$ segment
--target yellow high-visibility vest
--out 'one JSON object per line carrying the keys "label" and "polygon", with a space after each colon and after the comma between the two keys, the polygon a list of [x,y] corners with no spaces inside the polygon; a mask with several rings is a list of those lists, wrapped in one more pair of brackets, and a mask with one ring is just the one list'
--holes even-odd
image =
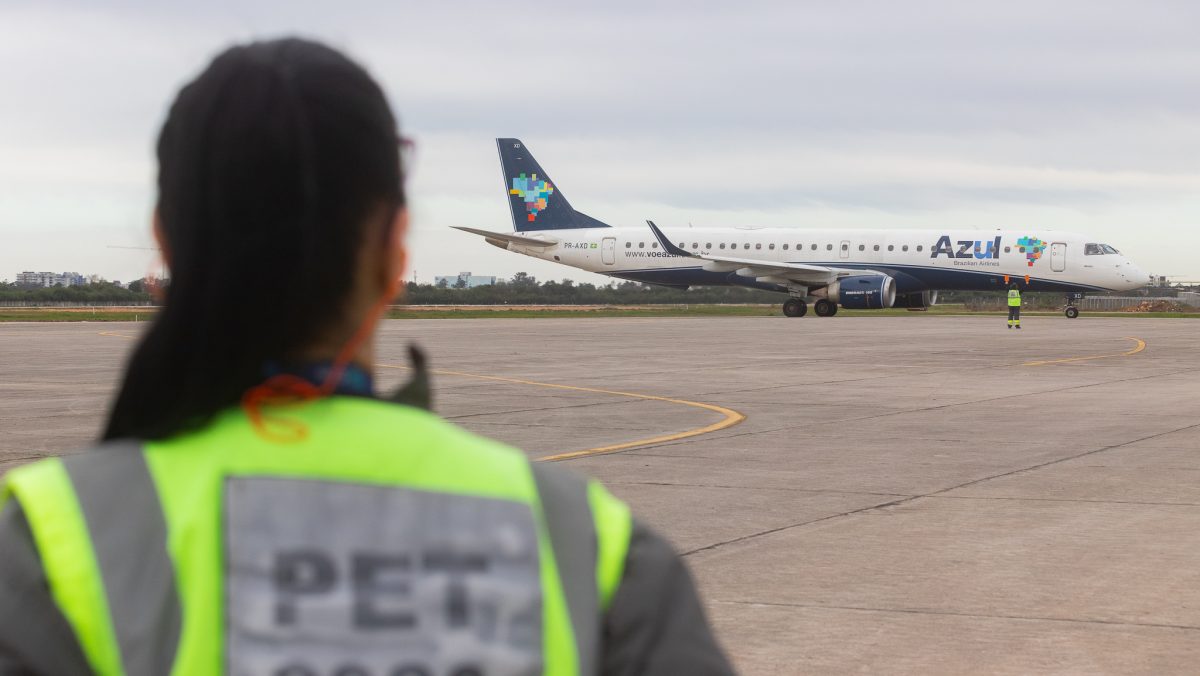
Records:
{"label": "yellow high-visibility vest", "polygon": [[621,580],[632,527],[629,509],[597,483],[531,463],[520,451],[474,435],[421,410],[365,398],[337,396],[269,411],[305,424],[309,433],[298,442],[278,443],[260,436],[241,409],[226,411],[205,428],[161,441],[110,443],[80,455],[48,459],[13,470],[6,477],[0,500],[18,499],[27,517],[53,596],[98,674],[167,674],[264,673],[276,674],[507,673],[593,674],[598,671],[601,617]]}

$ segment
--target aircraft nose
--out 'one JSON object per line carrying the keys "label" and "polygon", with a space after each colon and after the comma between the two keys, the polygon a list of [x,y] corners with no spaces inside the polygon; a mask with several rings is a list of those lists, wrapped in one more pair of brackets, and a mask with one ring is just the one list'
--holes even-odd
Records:
{"label": "aircraft nose", "polygon": [[1131,284],[1137,285],[1135,288],[1152,284],[1154,280],[1154,276],[1147,273],[1135,264],[1125,258],[1124,264],[1121,269],[1121,275]]}

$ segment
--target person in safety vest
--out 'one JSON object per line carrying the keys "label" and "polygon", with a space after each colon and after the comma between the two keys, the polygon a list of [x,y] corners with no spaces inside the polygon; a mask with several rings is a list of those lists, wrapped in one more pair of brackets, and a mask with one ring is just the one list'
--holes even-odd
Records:
{"label": "person in safety vest", "polygon": [[1021,299],[1021,295],[1017,284],[1014,282],[1010,284],[1007,294],[1008,313],[1008,329],[1021,329],[1020,321]]}
{"label": "person in safety vest", "polygon": [[10,471],[0,493],[0,673],[484,676],[508,674],[724,674],[732,671],[707,625],[693,581],[672,548],[599,484],[530,460],[520,451],[467,432],[416,406],[428,391],[423,371],[396,401],[375,395],[372,378],[375,324],[403,278],[407,221],[398,128],[380,87],[361,67],[327,46],[294,38],[232,46],[178,93],[157,140],[158,194],[153,227],[171,274],[164,305],[131,357],[100,444],[82,454],[44,460]]}

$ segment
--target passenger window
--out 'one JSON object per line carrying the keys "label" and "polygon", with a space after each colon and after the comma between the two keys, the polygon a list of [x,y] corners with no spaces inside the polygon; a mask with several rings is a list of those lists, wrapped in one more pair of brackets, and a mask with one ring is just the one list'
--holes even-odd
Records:
{"label": "passenger window", "polygon": [[699,248],[698,245],[698,243],[694,242],[692,243],[692,247],[694,250]]}
{"label": "passenger window", "polygon": [[626,248],[630,248],[632,247],[632,243],[628,241],[626,243]]}
{"label": "passenger window", "polygon": [[909,250],[909,246],[907,245],[903,245],[902,247],[902,251],[906,252]]}
{"label": "passenger window", "polygon": [[888,245],[887,249],[890,252],[894,251],[894,245]]}
{"label": "passenger window", "polygon": [[755,245],[755,249],[757,250],[761,250],[762,248],[762,244],[760,243],[756,243]]}
{"label": "passenger window", "polygon": [[772,243],[768,245],[768,249],[770,250],[774,250],[775,249],[775,245],[776,244]]}
{"label": "passenger window", "polygon": [[1022,247],[1019,247],[1019,252],[1022,253],[1026,253],[1026,249],[1024,246],[1020,246]]}
{"label": "passenger window", "polygon": [[918,252],[922,252],[923,250],[923,245],[919,245],[916,247],[916,251]]}
{"label": "passenger window", "polygon": [[875,251],[879,251],[880,249],[880,245],[874,245],[873,250]]}
{"label": "passenger window", "polygon": [[724,243],[720,243],[719,247],[722,251],[723,250],[726,248],[726,244]]}
{"label": "passenger window", "polygon": [[744,245],[744,249],[748,250],[750,248],[750,244],[749,243],[745,243]]}
{"label": "passenger window", "polygon": [[1004,248],[1004,252],[1007,253],[1011,253],[1011,246],[1005,246]]}
{"label": "passenger window", "polygon": [[803,245],[799,243],[795,247],[798,251],[803,249]]}
{"label": "passenger window", "polygon": [[651,242],[651,248],[658,248],[658,243],[656,242]]}
{"label": "passenger window", "polygon": [[645,248],[645,242],[639,242],[638,244],[638,248],[640,249]]}
{"label": "passenger window", "polygon": [[710,243],[706,243],[705,246],[706,249],[710,249],[712,248],[712,244]]}
{"label": "passenger window", "polygon": [[814,244],[811,245],[811,250],[816,251],[818,247],[818,245],[814,243]]}
{"label": "passenger window", "polygon": [[865,251],[865,245],[860,244],[858,248],[859,248],[859,251]]}
{"label": "passenger window", "polygon": [[786,243],[782,245],[782,250],[788,250],[789,245]]}
{"label": "passenger window", "polygon": [[827,244],[827,250],[831,250],[830,251],[833,249],[833,245],[831,244]]}

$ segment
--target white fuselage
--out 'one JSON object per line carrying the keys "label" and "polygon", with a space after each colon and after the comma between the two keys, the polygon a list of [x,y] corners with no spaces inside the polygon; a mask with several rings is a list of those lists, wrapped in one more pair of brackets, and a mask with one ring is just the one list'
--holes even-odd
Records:
{"label": "white fuselage", "polygon": [[[690,252],[775,263],[798,263],[875,271],[893,276],[901,293],[933,289],[993,290],[1010,279],[1032,290],[1095,291],[1129,290],[1146,285],[1150,277],[1124,256],[1095,239],[1076,233],[1045,230],[920,230],[753,228],[704,228],[674,227],[662,229],[671,242]],[[647,282],[684,285],[726,285],[763,286],[753,280],[697,259],[673,255],[664,251],[648,228],[613,227],[522,232],[523,236],[557,241],[549,247],[506,246],[509,250],[600,274]]]}

